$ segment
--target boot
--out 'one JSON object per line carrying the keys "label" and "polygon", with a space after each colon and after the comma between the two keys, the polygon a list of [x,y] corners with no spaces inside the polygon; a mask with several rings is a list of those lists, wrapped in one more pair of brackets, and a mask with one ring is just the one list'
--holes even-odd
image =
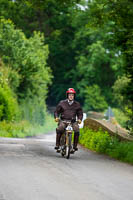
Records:
{"label": "boot", "polygon": [[60,145],[60,140],[61,134],[57,133],[56,134],[56,144],[55,149],[58,150]]}
{"label": "boot", "polygon": [[78,150],[77,146],[79,137],[79,133],[77,134],[76,132],[74,135],[74,139],[73,148],[75,151],[79,151]]}

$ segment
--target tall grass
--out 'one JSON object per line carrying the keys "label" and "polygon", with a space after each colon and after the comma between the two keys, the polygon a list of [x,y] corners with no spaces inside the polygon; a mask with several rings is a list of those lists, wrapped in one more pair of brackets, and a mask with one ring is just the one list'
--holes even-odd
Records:
{"label": "tall grass", "polygon": [[38,123],[32,124],[27,120],[23,120],[19,122],[10,122],[4,121],[0,122],[0,137],[16,137],[23,138],[29,136],[33,136],[55,130],[56,126],[56,125],[53,118],[50,114],[47,114],[46,118],[45,116],[45,121],[43,125],[37,124]]}

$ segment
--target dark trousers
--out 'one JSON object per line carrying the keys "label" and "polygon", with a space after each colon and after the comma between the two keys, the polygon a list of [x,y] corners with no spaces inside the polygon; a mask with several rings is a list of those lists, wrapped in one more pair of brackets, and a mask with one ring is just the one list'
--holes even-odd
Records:
{"label": "dark trousers", "polygon": [[[68,125],[64,122],[60,121],[57,128],[56,129],[56,134],[57,132],[56,139],[56,146],[59,146],[60,144],[60,139],[61,135],[64,131],[67,126]],[[73,122],[75,123],[72,123],[72,127],[74,132],[74,147],[78,147],[77,146],[79,135],[79,126],[77,122]]]}
{"label": "dark trousers", "polygon": [[[61,121],[61,123],[60,121],[56,130],[58,134],[59,132],[59,134],[64,132],[65,129],[67,125],[66,123]],[[72,123],[72,126],[74,133],[77,133],[75,134],[79,133],[79,126],[77,122],[73,122],[75,123]]]}

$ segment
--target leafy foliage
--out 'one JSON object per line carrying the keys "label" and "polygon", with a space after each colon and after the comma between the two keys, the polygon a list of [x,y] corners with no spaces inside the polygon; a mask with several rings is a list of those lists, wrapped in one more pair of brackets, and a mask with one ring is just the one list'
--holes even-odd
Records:
{"label": "leafy foliage", "polygon": [[115,99],[120,106],[122,106],[124,102],[126,103],[128,103],[124,101],[127,101],[123,98],[125,98],[124,95],[124,91],[127,87],[128,83],[129,85],[130,79],[125,76],[121,76],[123,77],[119,77],[114,84],[113,88],[114,92],[114,95]]}
{"label": "leafy foliage", "polygon": [[55,130],[56,126],[56,124],[54,122],[53,117],[49,114],[47,113],[45,120],[45,122],[42,127],[42,125],[35,124],[31,124],[28,120],[22,120],[18,122],[9,122],[5,121],[5,120],[0,122],[0,137],[12,137],[23,138],[29,136],[27,137],[33,136],[39,134],[46,133],[50,131]]}
{"label": "leafy foliage", "polygon": [[[122,58],[114,55],[118,55],[119,49],[114,46],[112,42],[112,35],[104,34],[111,29],[105,26],[104,29],[95,30],[88,28],[88,22],[92,20],[90,20],[90,10],[87,6],[87,2],[75,0],[71,1],[61,1],[55,2],[55,0],[51,1],[48,0],[43,2],[41,1],[21,1],[17,0],[14,2],[10,2],[6,9],[2,8],[3,14],[7,19],[7,15],[12,19],[16,26],[22,29],[28,37],[33,35],[33,30],[42,31],[45,35],[45,40],[49,47],[50,54],[49,55],[48,63],[52,70],[54,75],[53,79],[53,83],[50,88],[50,91],[48,95],[48,104],[55,104],[61,99],[65,97],[65,90],[70,87],[74,87],[80,95],[78,98],[84,105],[85,95],[84,90],[87,85],[91,86],[95,84],[99,86],[101,90],[102,96],[104,96],[106,102],[112,105],[113,103],[112,98],[112,90],[111,88],[113,84],[121,70],[120,69],[122,65]],[[3,4],[7,5],[9,3],[7,1]],[[10,7],[12,7],[12,14],[10,11]],[[5,13],[7,9],[8,13]],[[111,23],[109,27],[112,27]],[[55,99],[54,103],[52,99]]]}
{"label": "leafy foliage", "polygon": [[[133,98],[133,43],[132,39],[133,33],[133,21],[131,20],[133,16],[133,2],[130,0],[113,0],[109,1],[101,0],[100,2],[97,0],[93,0],[95,1],[90,2],[89,0],[88,5],[90,9],[90,16],[93,16],[92,20],[88,24],[89,27],[95,27],[100,28],[98,27],[104,28],[104,26],[109,26],[107,25],[112,24],[111,26],[112,28],[110,33],[112,34],[113,38],[113,43],[117,45],[120,48],[124,58],[124,75],[126,75],[127,79],[131,79],[130,80],[127,85],[123,92],[124,100],[125,98],[127,102],[127,106],[130,111],[130,109],[132,110],[132,114],[130,115],[131,121],[133,118],[133,104],[132,106]],[[126,108],[125,111],[126,113]]]}
{"label": "leafy foliage", "polygon": [[1,19],[0,24],[0,46],[1,56],[4,62],[4,63],[9,64],[12,69],[16,71],[19,75],[19,84],[17,87],[17,95],[21,98],[37,96],[41,98],[46,98],[47,91],[47,87],[50,82],[51,75],[50,74],[50,70],[47,66],[46,62],[48,55],[48,47],[43,45],[44,39],[44,38],[42,34],[35,32],[34,31],[34,36],[28,39],[27,39],[22,31],[15,28],[11,21],[7,21],[3,19]]}
{"label": "leafy foliage", "polygon": [[114,108],[113,111],[116,119],[121,126],[127,128],[127,121],[130,119],[129,116],[125,115],[125,113],[121,110],[123,109]]}
{"label": "leafy foliage", "polygon": [[27,121],[23,121],[25,120],[18,122],[8,122],[4,120],[5,121],[0,122],[0,136],[3,137],[20,137],[22,138],[26,136],[30,133],[30,123]]}
{"label": "leafy foliage", "polygon": [[111,137],[107,132],[103,132],[102,130],[97,131],[97,132],[87,128],[83,128],[82,130],[81,128],[80,140],[80,144],[84,145],[87,148],[93,150],[97,152],[104,153],[110,156],[119,160],[133,164],[133,142],[124,142],[120,141],[116,138],[115,137]]}
{"label": "leafy foliage", "polygon": [[99,132],[94,132],[94,131],[87,128],[83,128],[85,129],[81,129],[80,139],[80,143],[84,145],[86,147],[92,149],[90,150],[94,150],[98,152],[104,153],[108,147],[110,142],[111,142],[111,139],[108,133],[107,132],[103,132],[102,130],[97,131]]}
{"label": "leafy foliage", "polygon": [[11,91],[8,87],[4,87],[4,88],[0,86],[0,120],[10,120],[8,121],[14,120],[17,114],[18,109],[17,107],[15,97],[14,99]]}
{"label": "leafy foliage", "polygon": [[[47,66],[48,50],[48,46],[44,44],[44,35],[38,32],[34,32],[33,37],[27,39],[22,31],[14,28],[16,27],[13,24],[10,20],[0,19],[0,47],[1,57],[5,65],[9,72],[7,77],[11,89],[16,95],[17,99],[19,103],[22,111],[22,104],[26,104],[26,109],[30,114],[29,118],[24,116],[25,112],[22,112],[22,117],[30,122],[35,123],[44,124],[45,118],[44,118],[46,110],[46,106],[45,102],[47,94],[48,89],[48,85],[51,81],[51,69]],[[1,88],[1,96],[3,103],[6,108],[13,100],[8,96],[12,96],[7,88],[3,93]],[[1,109],[1,115],[4,115],[3,106],[2,104]],[[13,114],[16,110],[12,107],[11,113]],[[11,120],[11,117],[5,117],[0,119],[7,119],[7,118]],[[3,99],[8,99],[8,104],[6,100],[5,103]],[[5,116],[8,114],[5,112]]]}
{"label": "leafy foliage", "polygon": [[17,119],[17,118],[19,115],[19,110],[16,98],[15,97],[15,96],[11,90],[9,86],[8,77],[8,69],[6,69],[4,65],[0,60],[0,70],[1,68],[0,75],[0,121],[3,120],[13,121],[13,120]]}
{"label": "leafy foliage", "polygon": [[95,111],[104,111],[108,106],[104,98],[101,94],[100,87],[99,89],[98,85],[92,85],[94,86],[90,86],[86,87],[85,92],[85,104],[84,108],[87,112],[88,110],[90,111],[94,110]]}
{"label": "leafy foliage", "polygon": [[[57,1],[53,0],[47,0],[43,1],[39,0],[17,0],[13,1],[9,0],[0,0],[0,55],[8,71],[8,86],[16,96],[15,97],[21,106],[22,115],[24,119],[29,120],[33,123],[37,122],[42,125],[45,120],[46,105],[45,102],[47,98],[47,104],[54,105],[60,100],[65,97],[65,90],[70,87],[74,87],[77,92],[77,99],[81,101],[87,111],[91,109],[98,111],[104,110],[108,105],[122,109],[132,118],[133,116],[132,109],[133,95],[133,74],[132,59],[133,45],[132,41],[133,29],[132,31],[133,24],[132,20],[133,12],[132,8],[133,4],[132,0],[110,0],[112,1],[99,0],[88,1],[82,0],[62,0]],[[53,84],[51,84],[51,70],[53,75]],[[127,83],[122,77],[126,77]],[[116,101],[120,96],[120,102]]]}

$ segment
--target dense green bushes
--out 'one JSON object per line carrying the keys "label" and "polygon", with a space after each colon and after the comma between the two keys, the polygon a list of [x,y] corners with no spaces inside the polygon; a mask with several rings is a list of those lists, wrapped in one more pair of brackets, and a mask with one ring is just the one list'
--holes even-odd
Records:
{"label": "dense green bushes", "polygon": [[121,109],[119,109],[113,108],[113,110],[115,117],[118,122],[122,127],[126,127],[126,124],[129,119],[130,118],[126,115],[125,114]]}
{"label": "dense green bushes", "polygon": [[15,120],[17,115],[18,115],[18,108],[16,99],[14,98],[10,89],[8,88],[2,88],[0,85],[0,120],[6,120],[10,121]]}
{"label": "dense green bushes", "polygon": [[1,18],[0,21],[0,136],[9,137],[24,137],[29,135],[33,135],[36,129],[36,132],[41,131],[48,129],[46,124],[49,124],[49,129],[52,128],[52,125],[48,123],[49,120],[53,122],[53,118],[48,115],[46,111],[46,99],[48,90],[48,86],[51,82],[51,71],[47,64],[47,60],[49,52],[48,46],[44,44],[44,36],[39,32],[34,32],[32,37],[26,38],[25,34],[20,30],[16,28],[10,20],[6,20]]}
{"label": "dense green bushes", "polygon": [[[52,85],[50,89],[47,102],[54,106],[60,100],[65,97],[64,91],[70,87],[74,87],[77,92],[77,96],[86,111],[103,111],[108,106],[119,108],[129,115],[128,127],[133,130],[132,110],[133,94],[132,80],[133,68],[132,54],[133,50],[132,40],[133,14],[133,3],[131,0],[119,1],[114,0],[108,1],[102,0],[88,1],[84,0],[80,1],[74,0],[69,1],[64,0],[60,1],[52,0],[40,1],[36,0],[32,1],[6,0],[0,0],[0,54],[5,64],[11,68],[10,79],[10,88],[17,94],[18,100],[24,99],[26,104],[28,100],[28,111],[25,118],[34,116],[33,122],[37,119],[43,123],[45,114],[41,112],[43,103],[45,109],[45,101],[47,97],[48,88],[51,78],[50,67],[54,76]],[[33,105],[39,105],[35,116],[34,107],[29,106],[31,98],[33,102],[35,95],[39,101],[34,100]],[[39,119],[42,115],[42,121]],[[31,109],[31,114],[29,111]]]}
{"label": "dense green bushes", "polygon": [[9,78],[8,80],[9,71],[10,71],[8,67],[6,68],[2,61],[0,59],[0,121],[4,120],[11,121],[16,120],[18,117],[20,113],[19,114],[19,109],[18,105],[17,100],[15,97],[15,95],[9,86]]}
{"label": "dense green bushes", "polygon": [[[33,36],[29,38],[26,38],[25,34],[20,30],[15,28],[14,24],[9,20],[1,19],[0,20],[0,55],[3,61],[6,65],[6,66],[10,66],[11,70],[17,72],[12,77],[10,73],[10,85],[13,90],[15,90],[16,94],[20,99],[24,99],[28,97],[33,99],[34,97],[38,97],[39,100],[43,98],[45,100],[46,98],[48,85],[51,81],[51,73],[50,69],[47,65],[47,60],[49,52],[48,50],[48,46],[44,44],[44,35],[39,32],[34,32]],[[17,84],[14,84],[14,81],[17,82]]]}
{"label": "dense green bushes", "polygon": [[124,142],[120,141],[115,137],[111,137],[108,132],[104,132],[101,130],[100,130],[97,132],[92,130],[85,127],[86,128],[81,129],[80,132],[80,141],[79,139],[80,144],[81,144],[87,148],[93,150],[97,152],[104,153],[114,158],[133,164],[133,142]]}
{"label": "dense green bushes", "polygon": [[31,126],[29,122],[27,121],[13,122],[1,121],[0,124],[0,136],[3,137],[24,137],[28,135],[29,134],[30,126]]}
{"label": "dense green bushes", "polygon": [[[105,26],[100,28],[100,23],[98,22],[98,29],[95,24],[95,28],[91,26],[94,19],[99,15],[103,13],[102,11],[91,15],[93,11],[97,10],[98,2],[95,6],[95,1],[88,1],[84,0],[80,1],[74,0],[69,1],[64,0],[60,1],[52,0],[40,1],[36,0],[32,1],[22,1],[18,0],[12,1],[4,0],[6,1],[0,0],[0,12],[3,17],[7,19],[11,19],[17,28],[23,30],[26,36],[31,37],[31,41],[33,41],[33,30],[39,31],[45,35],[45,40],[49,47],[49,53],[48,64],[51,68],[54,76],[52,85],[51,86],[49,94],[48,102],[55,106],[65,95],[64,91],[70,87],[74,87],[78,93],[77,98],[85,105],[86,109],[91,109],[94,107],[95,110],[103,111],[109,103],[111,107],[115,105],[117,106],[116,102],[113,102],[113,95],[111,87],[112,87],[118,76],[123,74],[123,57],[121,54],[121,49],[114,43],[114,31],[118,29],[112,29],[116,23],[109,20]],[[29,50],[29,40],[27,46],[27,40],[23,41],[23,37],[19,38],[20,32],[22,37],[22,31],[19,30],[14,33],[11,41],[5,40],[3,41],[10,47],[11,42],[15,44],[13,52],[10,52],[14,59],[20,57],[21,62],[17,59],[19,63],[24,65],[24,69],[27,64],[29,74],[29,65],[33,69],[31,62],[34,66],[33,60],[36,59],[34,52],[38,48],[33,48],[33,56],[32,58],[27,49]],[[12,34],[12,31],[6,34],[7,39]],[[98,102],[96,106],[95,102],[95,95],[98,99]],[[33,82],[27,86],[31,89]],[[87,108],[85,100],[90,103]],[[90,92],[88,92],[91,88],[91,99],[89,98]],[[107,1],[106,5],[112,4]],[[26,80],[32,78],[27,76]],[[100,5],[98,9],[103,9]],[[10,58],[5,57],[5,61]],[[96,85],[100,88],[98,89],[94,86]],[[95,92],[95,90],[100,90],[100,92]],[[16,38],[20,39],[15,42]],[[27,59],[25,54],[28,53]],[[24,83],[23,79],[19,80]],[[25,85],[22,86],[26,89]],[[22,45],[24,51],[22,51]],[[24,55],[24,57],[20,56]],[[40,60],[39,55],[38,58]],[[89,86],[89,88],[85,87]]]}

